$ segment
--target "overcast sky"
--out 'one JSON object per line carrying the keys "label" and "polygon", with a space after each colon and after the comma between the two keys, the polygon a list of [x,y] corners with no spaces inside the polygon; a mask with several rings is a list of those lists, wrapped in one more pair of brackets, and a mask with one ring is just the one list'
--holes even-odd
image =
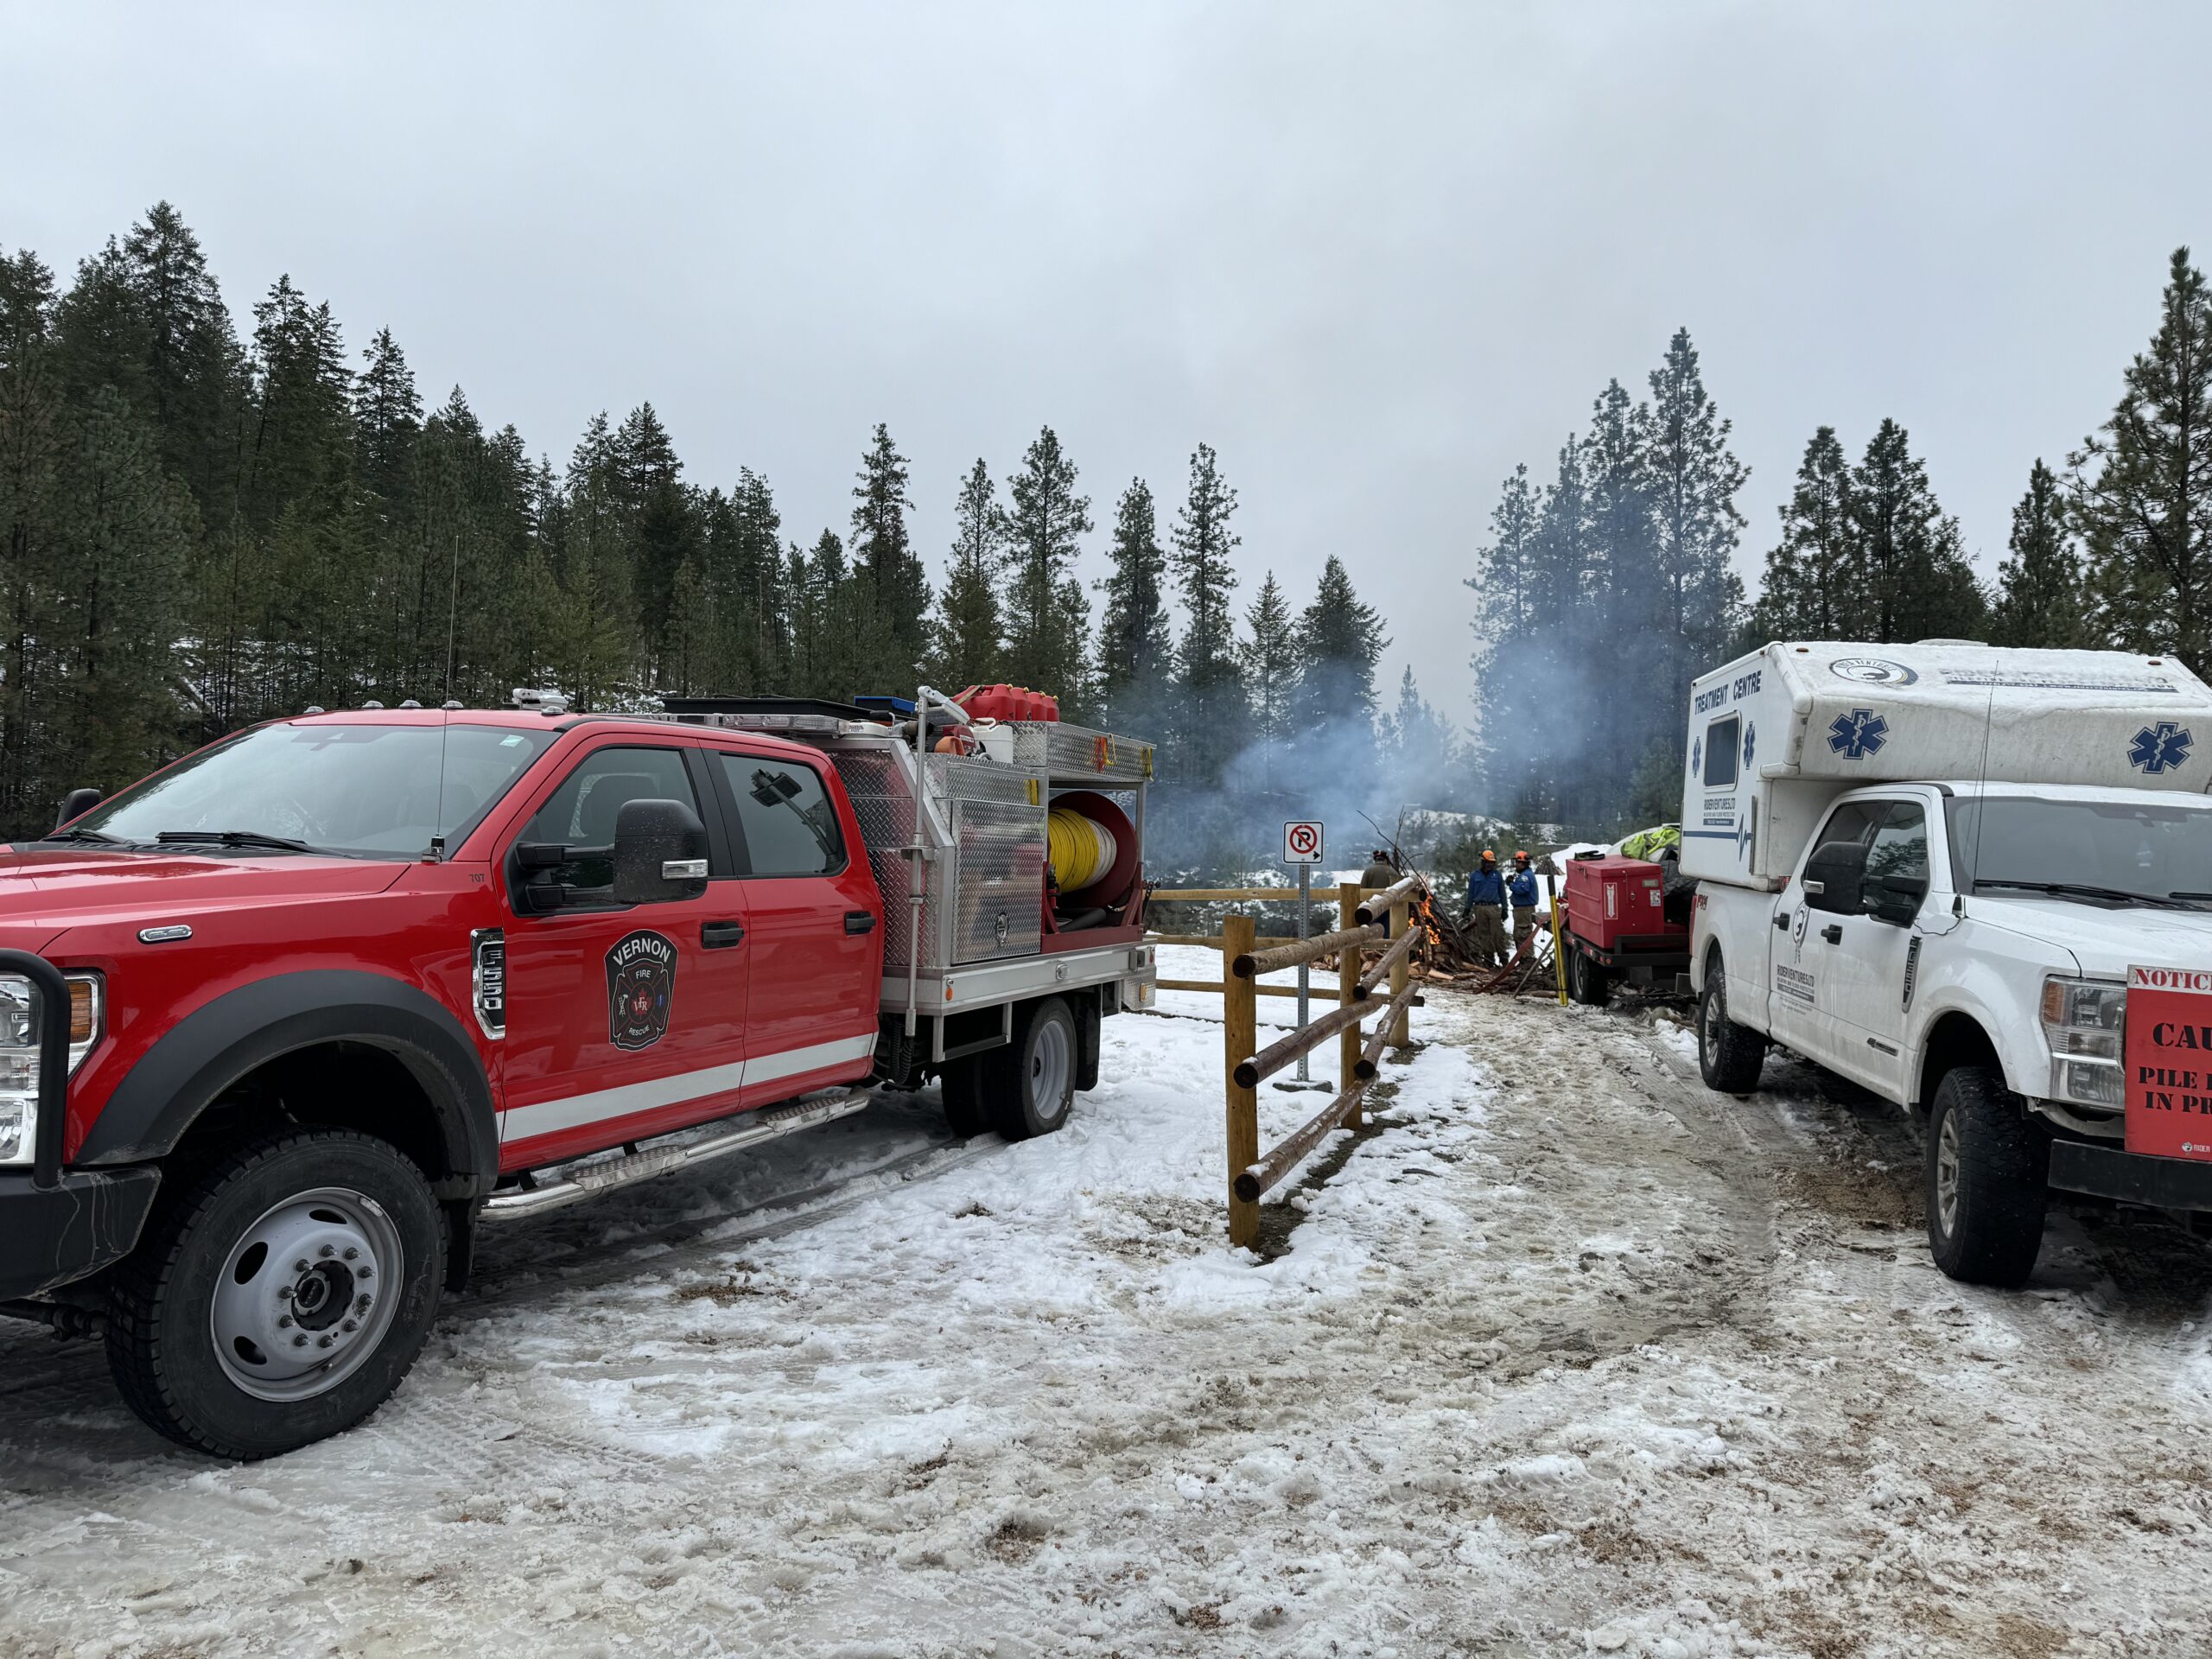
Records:
{"label": "overcast sky", "polygon": [[979,454],[1001,477],[1045,422],[1077,460],[1096,523],[1084,575],[1098,575],[1116,497],[1133,474],[1151,481],[1167,519],[1198,441],[1212,442],[1241,498],[1243,600],[1272,567],[1300,604],[1331,551],[1390,620],[1386,690],[1408,660],[1432,699],[1464,718],[1475,595],[1461,588],[1502,477],[1521,459],[1541,473],[1611,376],[1641,393],[1675,327],[1688,325],[1751,474],[1742,568],[1755,575],[1807,437],[1828,422],[1854,453],[1884,415],[1904,423],[1986,574],[1993,573],[2031,460],[2059,459],[2109,411],[2126,358],[2147,340],[2170,250],[2212,241],[2212,6],[2188,4],[1105,5],[318,7],[18,5],[0,0],[0,247],[33,247],[60,272],[163,197],[197,230],[239,321],[279,272],[334,306],[353,346],[389,324],[434,404],[457,381],[481,416],[562,461],[592,412],[653,403],[698,484],[764,470],[793,536],[846,526],[852,470],[874,422],[885,420],[912,463],[917,544],[941,569],[958,477]]}

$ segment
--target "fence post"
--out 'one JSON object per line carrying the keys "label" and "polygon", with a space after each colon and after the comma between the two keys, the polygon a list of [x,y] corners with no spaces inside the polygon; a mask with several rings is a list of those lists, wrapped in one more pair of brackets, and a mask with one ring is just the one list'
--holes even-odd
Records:
{"label": "fence post", "polygon": [[[1393,964],[1390,976],[1390,989],[1394,999],[1406,989],[1410,981],[1410,950]],[[1410,925],[1410,908],[1407,901],[1401,899],[1390,907],[1390,931],[1393,942],[1403,937],[1406,930]],[[1408,1013],[1402,1009],[1394,1020],[1389,1041],[1392,1046],[1404,1047],[1410,1042]]]}
{"label": "fence post", "polygon": [[1233,913],[1224,918],[1223,938],[1226,1110],[1226,1148],[1230,1240],[1233,1247],[1255,1247],[1259,1235],[1259,1203],[1238,1198],[1234,1185],[1236,1175],[1259,1160],[1256,1088],[1240,1088],[1236,1079],[1236,1067],[1256,1052],[1256,980],[1241,978],[1227,970],[1236,957],[1254,949],[1256,928],[1252,916]]}
{"label": "fence post", "polygon": [[[1339,1001],[1341,1006],[1352,1003],[1363,966],[1363,951],[1356,945],[1338,952]],[[1357,1027],[1347,1027],[1339,1038],[1338,1092],[1353,1086],[1354,1069],[1362,1049],[1362,1034]],[[1339,886],[1340,930],[1348,931],[1354,927],[1362,890],[1357,882],[1345,882]],[[1357,1130],[1363,1126],[1363,1101],[1355,1101],[1344,1122],[1346,1128]]]}

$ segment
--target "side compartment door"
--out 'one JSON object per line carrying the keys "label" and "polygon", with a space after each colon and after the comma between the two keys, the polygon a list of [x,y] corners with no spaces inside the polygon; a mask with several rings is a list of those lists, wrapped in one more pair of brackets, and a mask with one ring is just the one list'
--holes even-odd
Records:
{"label": "side compartment door", "polygon": [[880,899],[842,791],[813,759],[717,747],[707,751],[742,874],[748,933],[749,1027],[745,1095],[747,1104],[763,1104],[867,1075],[872,1068],[878,1029],[883,940]]}
{"label": "side compartment door", "polygon": [[1846,1046],[1838,1033],[1837,952],[1843,948],[1847,921],[1858,916],[1866,842],[1885,804],[1848,800],[1834,807],[1810,843],[1796,875],[1778,901],[1777,919],[1787,918],[1774,939],[1771,958],[1772,1033],[1777,1040],[1807,1058],[1835,1067]]}
{"label": "side compartment door", "polygon": [[[503,1168],[529,1168],[682,1127],[736,1109],[745,1058],[747,972],[736,888],[696,748],[629,742],[605,743],[582,754],[501,849],[509,911],[504,925],[506,971],[501,1126]],[[635,799],[676,799],[700,814],[715,849],[705,893],[697,898],[630,906],[613,902],[611,850],[620,807]],[[567,861],[533,872],[522,869],[516,847],[564,846]]]}

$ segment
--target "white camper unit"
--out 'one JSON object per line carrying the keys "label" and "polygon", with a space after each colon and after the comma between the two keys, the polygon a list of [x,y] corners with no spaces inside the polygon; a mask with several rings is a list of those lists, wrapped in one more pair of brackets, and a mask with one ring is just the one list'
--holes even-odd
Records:
{"label": "white camper unit", "polygon": [[1694,681],[1690,696],[1681,868],[1689,877],[1773,892],[1788,878],[1825,810],[1844,790],[1867,784],[1937,779],[2204,791],[2212,777],[2212,690],[2174,658],[2099,651],[1999,649],[1972,642],[1939,640],[1907,645],[1774,642]]}

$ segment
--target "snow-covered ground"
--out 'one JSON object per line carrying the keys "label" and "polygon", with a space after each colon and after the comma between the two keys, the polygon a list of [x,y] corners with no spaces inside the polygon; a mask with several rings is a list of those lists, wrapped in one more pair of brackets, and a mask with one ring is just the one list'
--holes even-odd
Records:
{"label": "snow-covered ground", "polygon": [[[108,1392],[97,1352],[11,1327],[0,1338],[0,1653],[155,1656],[335,1654],[1150,1655],[2192,1655],[2212,1633],[2212,1460],[2204,1248],[2164,1220],[2082,1206],[2061,1216],[2026,1294],[1978,1293],[1936,1275],[1919,1237],[1913,1134],[1902,1118],[1775,1061],[1768,1095],[1737,1103],[1699,1089],[1678,1036],[1640,1016],[1435,995],[1414,1020],[1426,1047],[1387,1070],[1377,1130],[1272,1212],[1266,1262],[1224,1243],[1218,1000],[1175,994],[1179,1014],[1109,1021],[1105,1080],[1062,1135],[1019,1147],[950,1140],[930,1095],[899,1098],[745,1160],[499,1232],[402,1393],[361,1430],[277,1461],[222,1467],[158,1445]],[[1323,1098],[1262,1091],[1269,1140]],[[1178,955],[1172,976],[1218,972]]]}

